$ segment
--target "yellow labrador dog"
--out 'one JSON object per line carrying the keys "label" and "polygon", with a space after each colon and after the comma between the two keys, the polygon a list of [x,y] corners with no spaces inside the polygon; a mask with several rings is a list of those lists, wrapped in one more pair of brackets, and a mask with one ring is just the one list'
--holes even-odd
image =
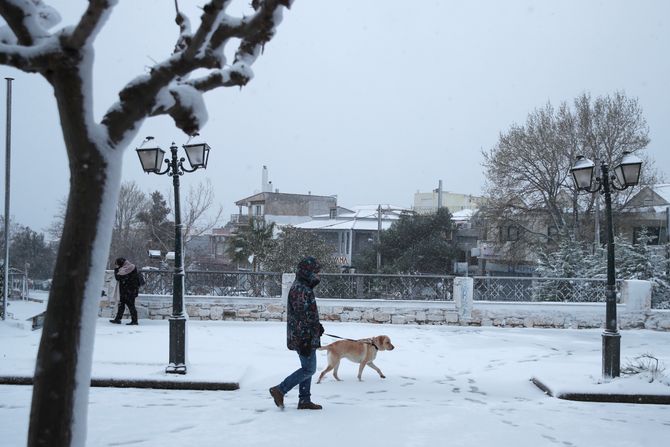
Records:
{"label": "yellow labrador dog", "polygon": [[372,368],[379,374],[381,378],[385,378],[382,372],[373,362],[376,357],[378,351],[393,350],[394,348],[389,337],[384,335],[358,340],[353,340],[345,339],[337,341],[319,349],[328,351],[328,366],[321,373],[317,383],[320,383],[323,378],[329,371],[333,370],[333,375],[336,380],[340,381],[337,373],[341,359],[345,358],[351,361],[359,364],[358,374],[357,376],[360,382],[363,369],[366,365]]}

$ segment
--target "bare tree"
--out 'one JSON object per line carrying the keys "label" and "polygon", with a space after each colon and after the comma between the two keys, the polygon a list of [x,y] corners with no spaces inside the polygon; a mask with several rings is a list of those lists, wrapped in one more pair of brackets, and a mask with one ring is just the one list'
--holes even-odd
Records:
{"label": "bare tree", "polygon": [[63,231],[65,216],[67,205],[67,199],[64,197],[59,200],[58,204],[58,208],[56,214],[53,219],[46,231],[48,235],[49,234],[53,241],[58,241],[61,239]]}
{"label": "bare tree", "polygon": [[[182,217],[182,221],[184,236],[183,240],[185,247],[194,238],[202,235],[213,228],[220,226],[223,212],[223,208],[221,204],[215,204],[215,198],[214,189],[210,179],[200,182],[195,186],[189,187],[189,191],[185,201],[185,211]],[[169,200],[171,205],[171,209],[174,210],[174,199],[172,189],[169,192]]]}
{"label": "bare tree", "polygon": [[[516,225],[527,234],[541,233],[540,242],[545,242],[548,238],[561,238],[577,231],[580,213],[591,213],[597,195],[579,195],[569,176],[569,170],[574,163],[576,155],[582,154],[596,161],[602,161],[613,164],[620,160],[624,151],[634,152],[644,157],[643,151],[649,142],[647,125],[637,101],[618,92],[611,96],[599,97],[594,100],[586,93],[574,100],[574,109],[564,102],[556,110],[550,104],[529,114],[524,126],[515,125],[501,135],[495,147],[483,154],[487,180],[488,216],[496,222]],[[625,201],[625,197],[614,192],[615,201],[621,206]],[[538,228],[531,224],[543,219],[546,226]],[[557,230],[549,237],[546,231],[547,225]],[[647,169],[647,179],[652,179],[652,169]],[[569,208],[573,210],[572,214],[565,213]]]}
{"label": "bare tree", "polygon": [[108,265],[112,265],[113,261],[116,257],[123,256],[136,262],[143,258],[145,253],[145,238],[143,229],[139,227],[139,214],[148,207],[148,200],[146,195],[134,181],[122,183],[120,189],[117,203],[114,226],[112,236],[112,242],[108,259]]}
{"label": "bare tree", "polygon": [[489,217],[499,222],[513,223],[528,232],[536,231],[528,223],[527,216],[531,213],[540,210],[558,230],[566,225],[560,193],[565,193],[566,180],[576,150],[573,139],[575,122],[567,106],[564,102],[557,111],[549,104],[530,113],[524,126],[513,125],[506,133],[502,133],[496,146],[483,154],[487,180],[488,213]]}
{"label": "bare tree", "polygon": [[[28,441],[28,446],[81,446],[85,445],[87,408],[93,343],[98,302],[109,248],[120,184],[122,154],[139,130],[144,118],[168,114],[186,135],[192,135],[204,125],[207,117],[202,96],[204,92],[220,87],[243,86],[252,79],[251,66],[274,35],[284,7],[289,7],[293,0],[251,0],[252,14],[242,18],[231,17],[226,12],[230,0],[210,0],[205,3],[198,28],[192,31],[189,19],[178,11],[176,17],[180,32],[173,53],[127,84],[119,93],[119,99],[104,114],[100,122],[96,122],[93,111],[93,86],[94,40],[116,4],[117,0],[91,0],[78,23],[52,32],[48,31],[60,20],[58,13],[40,0],[0,0],[0,13],[7,23],[1,34],[0,63],[43,76],[52,87],[57,104],[70,170],[70,188],[65,220],[35,371]],[[237,45],[234,60],[229,65],[224,56],[224,48],[230,41]],[[207,74],[191,78],[190,74],[205,70]]]}
{"label": "bare tree", "polygon": [[[642,149],[646,148],[650,141],[648,134],[649,130],[641,109],[636,98],[628,98],[623,92],[617,92],[612,95],[593,99],[586,93],[575,99],[576,135],[580,154],[584,155],[597,163],[606,162],[612,167],[620,160],[624,152],[634,152],[644,160],[644,168],[641,173],[641,184],[650,184],[656,182],[656,172],[653,162]],[[620,207],[633,195],[638,192],[638,188],[629,188],[622,192],[613,191],[613,202],[615,207]],[[598,195],[586,196],[586,210],[591,212]]]}

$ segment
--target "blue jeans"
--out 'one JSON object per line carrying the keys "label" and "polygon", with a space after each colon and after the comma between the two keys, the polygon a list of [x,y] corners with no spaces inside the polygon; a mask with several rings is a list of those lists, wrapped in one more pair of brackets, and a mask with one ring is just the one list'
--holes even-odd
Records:
{"label": "blue jeans", "polygon": [[310,402],[311,392],[310,394],[312,376],[316,371],[317,362],[315,349],[312,349],[310,356],[303,356],[299,354],[301,368],[297,370],[283,380],[277,387],[284,395],[298,384],[299,386],[299,402],[301,403]]}

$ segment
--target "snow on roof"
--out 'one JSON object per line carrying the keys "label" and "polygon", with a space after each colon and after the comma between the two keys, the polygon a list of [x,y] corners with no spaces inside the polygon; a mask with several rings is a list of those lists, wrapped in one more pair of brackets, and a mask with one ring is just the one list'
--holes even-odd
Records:
{"label": "snow on roof", "polygon": [[[362,230],[377,231],[379,226],[377,212],[379,205],[359,205],[351,208],[351,212],[342,212],[332,219],[330,215],[323,215],[313,216],[311,221],[295,225],[296,228],[317,230]],[[398,220],[403,212],[409,211],[408,208],[386,204],[382,204],[381,227],[385,230],[389,228],[394,221]]]}
{"label": "snow on roof", "polygon": [[[625,212],[637,212],[644,211],[648,212],[653,211],[657,213],[665,213],[670,203],[670,184],[655,184],[643,186],[641,190],[636,193],[626,204]],[[653,194],[650,198],[645,194],[649,191]],[[660,200],[656,199],[654,195],[660,197]],[[662,201],[663,203],[658,203]]]}
{"label": "snow on roof", "polygon": [[670,203],[670,184],[658,184],[654,185],[651,185],[650,188],[657,194],[663,198],[666,202]]}
{"label": "snow on roof", "polygon": [[477,210],[475,209],[463,209],[452,213],[452,220],[457,221],[465,221],[470,220]]}
{"label": "snow on roof", "polygon": [[[349,208],[339,207],[340,211],[343,209],[350,210],[350,212],[339,212],[336,219],[377,219],[377,210],[380,205],[359,205]],[[382,220],[387,219],[397,220],[402,213],[407,212],[411,212],[411,208],[386,204],[382,204]],[[321,215],[312,216],[313,219],[330,219],[330,214],[323,214]]]}
{"label": "snow on roof", "polygon": [[[361,230],[378,231],[378,224],[377,220],[363,219],[356,219],[334,219],[314,220],[300,224],[294,226],[297,228],[311,230]],[[381,226],[383,230],[390,228],[392,221],[387,219],[381,221]]]}

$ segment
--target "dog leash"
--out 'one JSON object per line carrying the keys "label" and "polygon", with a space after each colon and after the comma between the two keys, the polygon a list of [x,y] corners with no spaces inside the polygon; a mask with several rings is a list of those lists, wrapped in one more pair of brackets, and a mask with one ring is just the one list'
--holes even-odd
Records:
{"label": "dog leash", "polygon": [[[348,338],[343,337],[331,334],[324,333],[324,335],[334,338],[350,341],[358,341],[360,340],[355,340]],[[361,341],[364,343],[372,345],[376,350],[380,350],[379,349],[372,341]]]}
{"label": "dog leash", "polygon": [[331,334],[324,333],[324,335],[334,338],[351,341],[357,341],[352,339],[339,336]]}

